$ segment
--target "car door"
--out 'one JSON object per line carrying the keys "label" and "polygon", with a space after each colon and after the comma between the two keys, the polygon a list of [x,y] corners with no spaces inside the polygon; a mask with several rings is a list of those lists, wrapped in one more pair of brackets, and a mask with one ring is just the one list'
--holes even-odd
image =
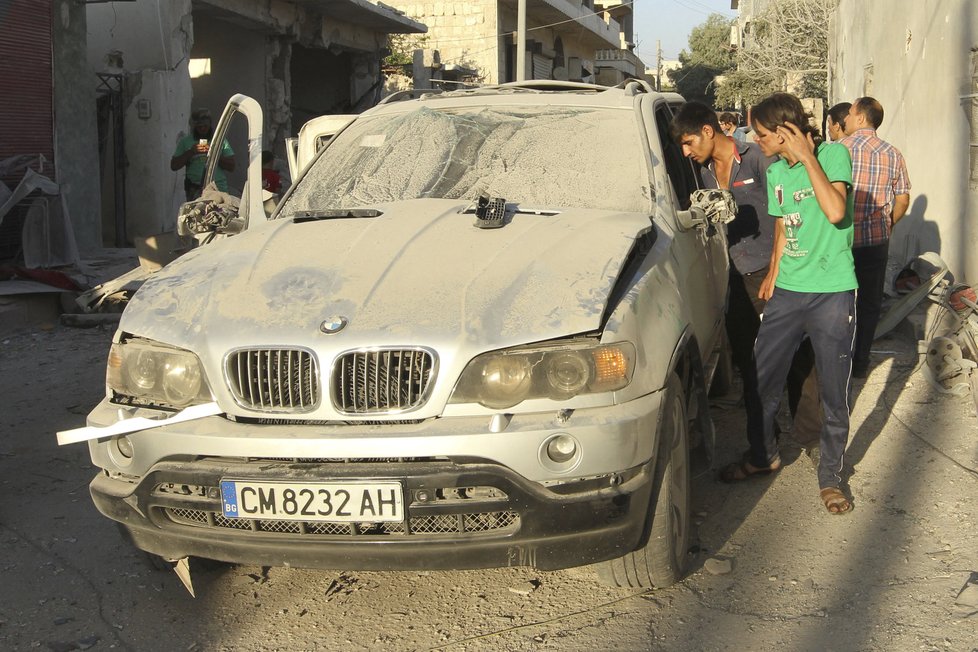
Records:
{"label": "car door", "polygon": [[295,142],[295,152],[294,159],[290,158],[290,172],[293,180],[296,180],[305,168],[339,131],[343,129],[359,116],[352,114],[334,114],[321,116],[311,119],[302,126]]}
{"label": "car door", "polygon": [[706,351],[716,342],[722,328],[728,282],[728,257],[724,225],[705,220],[689,219],[692,209],[691,194],[702,186],[698,172],[691,161],[683,156],[681,148],[670,138],[669,129],[672,113],[663,102],[655,108],[655,126],[662,150],[665,167],[669,178],[673,204],[678,214],[677,218],[674,254],[683,272],[680,281],[684,287],[684,294],[699,344]]}
{"label": "car door", "polygon": [[[223,143],[228,129],[232,121],[244,119],[246,123],[248,136],[247,169],[247,178],[238,211],[238,216],[246,228],[267,221],[262,201],[261,164],[263,129],[263,112],[257,101],[243,94],[235,94],[228,102],[216,126],[213,143]],[[209,150],[203,184],[205,188],[212,182],[222,149],[219,145]]]}

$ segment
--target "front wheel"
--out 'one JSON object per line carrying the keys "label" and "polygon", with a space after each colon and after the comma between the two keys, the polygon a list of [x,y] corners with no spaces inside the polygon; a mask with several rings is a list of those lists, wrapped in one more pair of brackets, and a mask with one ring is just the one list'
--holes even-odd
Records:
{"label": "front wheel", "polygon": [[687,552],[690,533],[689,521],[690,509],[690,481],[688,427],[686,412],[686,399],[681,382],[675,373],[671,373],[666,385],[658,428],[658,446],[652,497],[653,505],[652,523],[648,540],[644,546],[617,559],[599,563],[596,568],[601,581],[612,586],[634,588],[667,587],[682,579],[687,565]]}

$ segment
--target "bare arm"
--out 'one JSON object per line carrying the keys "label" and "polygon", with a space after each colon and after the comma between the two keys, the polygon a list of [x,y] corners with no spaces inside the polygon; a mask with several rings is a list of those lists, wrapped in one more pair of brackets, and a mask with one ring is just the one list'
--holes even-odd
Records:
{"label": "bare arm", "polygon": [[842,182],[830,182],[815,155],[815,146],[811,134],[803,134],[797,126],[787,122],[786,125],[777,127],[777,133],[784,138],[785,143],[793,157],[805,166],[820,208],[826,216],[830,223],[837,224],[845,218],[847,203],[847,185]]}
{"label": "bare arm", "polygon": [[770,299],[773,294],[775,284],[779,271],[780,261],[786,241],[783,222],[782,218],[777,218],[774,235],[774,241],[768,271],[759,288],[758,297],[766,301]]}
{"label": "bare arm", "polygon": [[892,215],[892,224],[895,225],[907,212],[909,205],[910,198],[909,194],[899,194],[895,196],[894,201]]}
{"label": "bare arm", "polygon": [[191,161],[195,154],[195,149],[189,149],[182,154],[173,156],[170,163],[171,169],[172,171],[176,171],[186,166]]}
{"label": "bare arm", "polygon": [[176,171],[188,165],[197,155],[205,155],[208,151],[209,145],[198,143],[188,149],[181,154],[173,156],[170,163],[172,171]]}

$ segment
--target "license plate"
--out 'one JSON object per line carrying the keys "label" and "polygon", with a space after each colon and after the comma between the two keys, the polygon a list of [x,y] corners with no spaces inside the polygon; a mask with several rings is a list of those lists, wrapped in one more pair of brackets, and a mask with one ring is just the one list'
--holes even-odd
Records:
{"label": "license plate", "polygon": [[397,482],[361,483],[318,483],[264,482],[249,480],[221,480],[223,515],[227,518],[254,518],[268,520],[290,520],[336,522],[398,522],[404,520],[402,486]]}

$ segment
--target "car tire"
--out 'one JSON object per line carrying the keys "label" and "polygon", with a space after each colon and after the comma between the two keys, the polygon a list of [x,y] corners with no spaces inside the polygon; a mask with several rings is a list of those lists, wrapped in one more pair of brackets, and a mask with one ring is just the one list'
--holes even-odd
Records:
{"label": "car tire", "polygon": [[686,396],[679,378],[672,372],[667,383],[662,405],[663,413],[659,425],[656,467],[652,492],[652,521],[647,544],[621,557],[597,564],[598,577],[604,584],[623,588],[664,588],[682,579],[687,566],[687,552],[690,535],[690,484],[689,427],[686,412]]}

